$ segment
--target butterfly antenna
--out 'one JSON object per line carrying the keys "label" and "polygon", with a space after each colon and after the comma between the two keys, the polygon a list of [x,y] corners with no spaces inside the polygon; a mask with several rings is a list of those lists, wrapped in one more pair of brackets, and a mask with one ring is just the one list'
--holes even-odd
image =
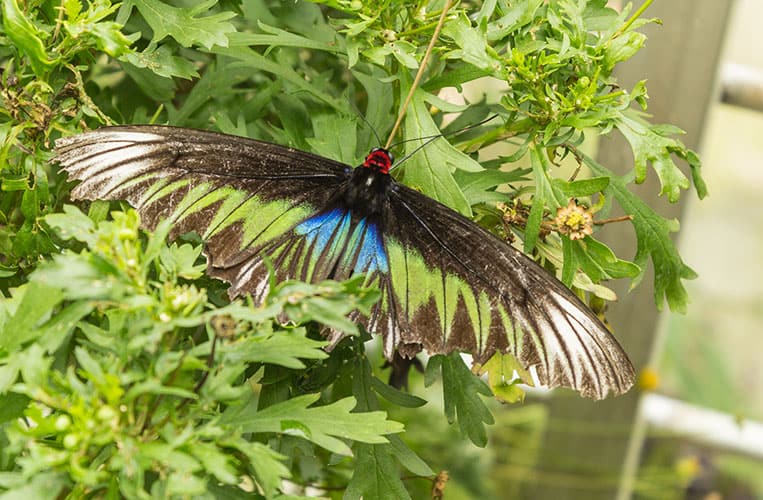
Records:
{"label": "butterfly antenna", "polygon": [[400,141],[389,146],[389,149],[393,149],[398,146],[408,142],[420,140],[425,140],[455,135],[482,125],[490,121],[499,116],[498,114],[494,114],[483,120],[477,123],[469,125],[460,129],[447,133],[442,133],[434,135],[429,136],[425,136],[407,139]]}
{"label": "butterfly antenna", "polygon": [[424,138],[410,139],[413,140],[421,140],[426,139],[424,143],[417,147],[411,152],[395,163],[392,168],[393,169],[403,164],[403,163],[429,144],[444,136],[441,133],[440,135],[432,136],[428,138]]}
{"label": "butterfly antenna", "polygon": [[452,0],[446,0],[439,19],[433,34],[407,96],[401,108],[395,123],[386,143],[384,149],[389,149],[396,134],[399,128],[408,106],[420,82],[434,46],[438,38],[445,21],[448,12],[452,4]]}
{"label": "butterfly antenna", "polygon": [[416,140],[425,140],[422,144],[394,164],[393,168],[399,166],[419,151],[437,139],[448,135],[452,135],[477,127],[494,119],[499,115],[495,114],[475,124],[470,125],[459,130],[446,134],[441,133],[436,135],[410,139],[399,142],[392,146],[393,147],[397,145]]}
{"label": "butterfly antenna", "polygon": [[349,100],[348,96],[348,101],[350,105],[356,113],[368,127],[372,132],[376,139],[376,144],[381,145],[382,141],[381,138],[375,128],[370,122],[358,108],[352,100]]}

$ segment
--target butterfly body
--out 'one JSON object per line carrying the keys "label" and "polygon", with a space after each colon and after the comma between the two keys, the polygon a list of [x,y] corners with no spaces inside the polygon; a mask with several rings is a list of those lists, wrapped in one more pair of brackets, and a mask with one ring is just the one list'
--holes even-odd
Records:
{"label": "butterfly body", "polygon": [[633,367],[611,333],[577,296],[531,259],[463,216],[419,192],[395,181],[389,174],[394,158],[386,149],[373,149],[358,168],[304,152],[250,139],[203,131],[157,126],[111,127],[57,141],[57,161],[72,178],[83,181],[71,191],[74,198],[99,199],[126,199],[139,210],[144,225],[151,229],[163,218],[172,220],[175,234],[196,230],[205,239],[209,273],[231,283],[230,295],[251,294],[256,303],[265,300],[270,286],[268,260],[273,264],[276,280],[297,279],[312,282],[364,274],[366,285],[379,287],[382,298],[367,318],[359,318],[370,332],[382,335],[385,357],[392,360],[396,352],[408,358],[423,349],[432,354],[456,351],[471,352],[476,362],[484,363],[496,352],[511,353],[527,370],[533,366],[541,383],[574,388],[589,397],[602,398],[610,392],[622,393],[634,383]]}
{"label": "butterfly body", "polygon": [[391,156],[385,150],[374,150],[366,159],[362,166],[353,169],[347,182],[343,197],[347,209],[369,217],[377,218],[382,216],[386,205],[388,204],[390,191],[393,187],[394,181],[388,172],[391,165]]}

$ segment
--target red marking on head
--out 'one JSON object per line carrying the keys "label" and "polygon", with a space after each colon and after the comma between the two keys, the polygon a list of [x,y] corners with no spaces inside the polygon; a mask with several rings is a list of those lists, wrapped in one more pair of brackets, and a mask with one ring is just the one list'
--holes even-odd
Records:
{"label": "red marking on head", "polygon": [[384,174],[388,174],[393,162],[393,155],[388,151],[381,148],[374,148],[366,157],[363,166]]}

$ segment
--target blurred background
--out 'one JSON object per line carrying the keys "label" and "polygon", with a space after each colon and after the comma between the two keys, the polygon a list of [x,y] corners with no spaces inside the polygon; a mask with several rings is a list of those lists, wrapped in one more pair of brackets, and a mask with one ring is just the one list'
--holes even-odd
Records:
{"label": "blurred background", "polygon": [[[649,91],[649,110],[656,123],[673,123],[686,131],[683,141],[701,155],[710,196],[701,202],[689,191],[673,206],[657,196],[659,189],[654,177],[636,189],[663,215],[680,219],[679,252],[700,277],[686,284],[692,301],[685,315],[656,312],[649,275],[636,290],[614,286],[620,299],[606,315],[640,373],[639,388],[626,396],[595,403],[558,390],[550,395],[530,393],[524,404],[493,408],[497,422],[492,428],[488,451],[452,444],[449,450],[436,443],[418,443],[417,449],[427,460],[447,462],[452,479],[446,490],[446,499],[473,498],[460,491],[461,485],[495,499],[667,499],[740,500],[763,499],[763,265],[763,45],[763,0],[655,0],[644,15],[664,21],[642,28],[649,38],[646,46],[617,76],[626,88],[646,77]],[[597,156],[603,164],[627,171],[633,162],[629,148],[616,136],[596,141]],[[607,226],[604,240],[625,259],[635,246],[629,224]],[[428,433],[409,428],[408,436],[432,434],[430,421]],[[618,8],[625,2],[608,2]]]}

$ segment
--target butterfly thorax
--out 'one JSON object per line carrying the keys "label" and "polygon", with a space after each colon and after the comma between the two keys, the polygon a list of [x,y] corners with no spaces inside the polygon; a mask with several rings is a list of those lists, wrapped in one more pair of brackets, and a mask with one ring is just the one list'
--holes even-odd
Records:
{"label": "butterfly thorax", "polygon": [[361,166],[354,169],[351,176],[344,196],[344,200],[348,207],[357,213],[367,216],[379,215],[388,199],[388,195],[392,182],[389,172],[393,159],[392,155],[386,150],[378,148],[371,151]]}

